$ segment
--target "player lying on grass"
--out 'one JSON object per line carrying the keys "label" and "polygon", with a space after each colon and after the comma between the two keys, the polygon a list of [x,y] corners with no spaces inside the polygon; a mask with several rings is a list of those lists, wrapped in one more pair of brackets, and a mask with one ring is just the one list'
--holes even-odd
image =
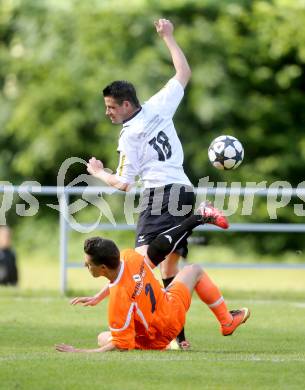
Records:
{"label": "player lying on grass", "polygon": [[160,264],[168,254],[174,250],[180,240],[190,235],[195,227],[205,223],[210,223],[225,229],[228,227],[228,222],[221,212],[210,204],[202,203],[199,208],[196,215],[191,216],[178,225],[158,235],[150,244],[145,257],[131,249],[126,250],[121,253],[113,241],[97,237],[87,239],[84,246],[85,256],[85,263],[93,277],[105,276],[109,281],[110,298],[108,311],[110,331],[99,334],[98,339],[99,348],[93,349],[80,349],[64,344],[56,345],[56,349],[61,352],[105,352],[115,350],[148,349],[164,350],[177,335],[185,324],[185,318],[191,302],[191,295],[194,289],[201,300],[208,305],[220,323],[221,333],[225,336],[231,335],[237,327],[246,321],[251,313],[247,308],[229,311],[219,289],[202,269],[199,265],[188,265],[181,270],[166,290],[162,289],[160,284],[154,275],[152,269]]}

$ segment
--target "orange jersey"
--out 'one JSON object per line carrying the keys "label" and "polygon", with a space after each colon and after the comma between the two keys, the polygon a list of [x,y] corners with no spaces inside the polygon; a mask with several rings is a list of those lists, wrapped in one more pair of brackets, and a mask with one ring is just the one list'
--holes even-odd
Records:
{"label": "orange jersey", "polygon": [[110,291],[108,312],[109,320],[109,325],[112,336],[112,342],[117,348],[124,349],[163,349],[168,345],[171,340],[175,338],[182,328],[185,321],[185,314],[189,307],[190,303],[190,294],[184,284],[177,282],[169,291],[165,291],[155,277],[152,270],[142,255],[131,249],[121,252],[121,268],[118,277],[114,282],[109,284]]}

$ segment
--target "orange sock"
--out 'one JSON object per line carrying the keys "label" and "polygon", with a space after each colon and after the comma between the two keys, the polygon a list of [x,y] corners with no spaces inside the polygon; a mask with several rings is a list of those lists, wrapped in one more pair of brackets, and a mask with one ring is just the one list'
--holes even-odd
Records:
{"label": "orange sock", "polygon": [[222,325],[226,325],[231,323],[233,318],[227,308],[226,304],[222,295],[219,289],[213,282],[205,272],[204,272],[201,278],[195,287],[195,289],[199,297],[203,302],[207,304],[210,309],[214,314],[220,323]]}

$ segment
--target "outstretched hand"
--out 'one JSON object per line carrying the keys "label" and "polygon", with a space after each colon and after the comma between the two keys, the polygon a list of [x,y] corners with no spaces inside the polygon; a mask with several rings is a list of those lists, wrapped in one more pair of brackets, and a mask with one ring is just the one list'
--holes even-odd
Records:
{"label": "outstretched hand", "polygon": [[55,344],[55,349],[60,352],[77,352],[77,349],[74,347],[69,345],[63,344],[57,344],[56,346]]}
{"label": "outstretched hand", "polygon": [[81,304],[83,306],[93,306],[97,305],[100,301],[101,300],[100,297],[92,296],[94,297],[79,297],[73,298],[70,302],[71,305]]}
{"label": "outstretched hand", "polygon": [[93,157],[88,161],[87,165],[87,169],[88,173],[89,173],[94,176],[95,175],[99,173],[100,171],[104,169],[103,163],[99,160],[98,160],[94,157]]}
{"label": "outstretched hand", "polygon": [[160,19],[156,21],[155,20],[154,24],[156,28],[157,33],[162,37],[169,36],[173,34],[173,30],[174,30],[173,24],[169,20],[165,19]]}

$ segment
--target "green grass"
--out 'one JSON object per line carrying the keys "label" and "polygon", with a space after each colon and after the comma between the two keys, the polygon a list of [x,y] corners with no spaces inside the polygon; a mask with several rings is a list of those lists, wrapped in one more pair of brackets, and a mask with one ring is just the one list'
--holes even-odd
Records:
{"label": "green grass", "polygon": [[[107,328],[107,302],[93,308],[70,307],[68,298],[60,297],[54,290],[50,295],[40,290],[0,289],[0,388],[5,390],[16,389],[42,390],[47,389],[109,389],[113,390],[130,389],[222,389],[304,389],[305,377],[305,349],[304,326],[305,321],[304,284],[302,290],[286,292],[279,287],[276,291],[277,271],[273,271],[275,276],[270,284],[274,285],[272,295],[262,290],[236,292],[231,288],[227,294],[229,308],[247,306],[251,309],[252,317],[231,337],[222,337],[219,332],[217,322],[206,306],[194,297],[187,321],[186,330],[192,345],[192,351],[145,352],[135,351],[126,353],[114,352],[103,354],[64,354],[54,351],[54,344],[62,342],[82,347],[96,347],[96,334]],[[248,280],[253,272],[248,270]],[[230,278],[227,274],[228,284]]]}
{"label": "green grass", "polygon": [[[190,352],[173,351],[163,352],[139,352],[96,354],[62,354],[54,351],[54,344],[63,342],[82,347],[96,347],[96,335],[107,328],[107,306],[105,302],[95,308],[71,307],[68,298],[59,295],[59,279],[58,243],[55,236],[45,235],[50,240],[49,245],[33,244],[30,238],[32,232],[22,238],[28,246],[19,249],[20,284],[18,288],[0,288],[0,389],[7,390],[61,390],[106,389],[117,390],[139,389],[143,390],[176,389],[186,390],[201,389],[248,389],[303,389],[305,381],[305,341],[304,334],[305,312],[305,269],[207,269],[210,275],[221,288],[230,308],[248,306],[253,314],[248,322],[238,330],[234,336],[225,338],[220,336],[217,322],[206,306],[194,297],[187,321],[186,330],[193,347]],[[266,256],[263,260],[252,253],[244,257],[229,248],[209,247],[191,247],[190,261],[201,262],[240,262],[270,261]],[[68,270],[69,295],[84,293],[91,294],[103,285],[105,281],[91,278],[85,268]],[[70,258],[81,260],[83,239],[72,237]],[[291,257],[281,256],[283,262],[301,262],[300,256],[291,254]]]}

